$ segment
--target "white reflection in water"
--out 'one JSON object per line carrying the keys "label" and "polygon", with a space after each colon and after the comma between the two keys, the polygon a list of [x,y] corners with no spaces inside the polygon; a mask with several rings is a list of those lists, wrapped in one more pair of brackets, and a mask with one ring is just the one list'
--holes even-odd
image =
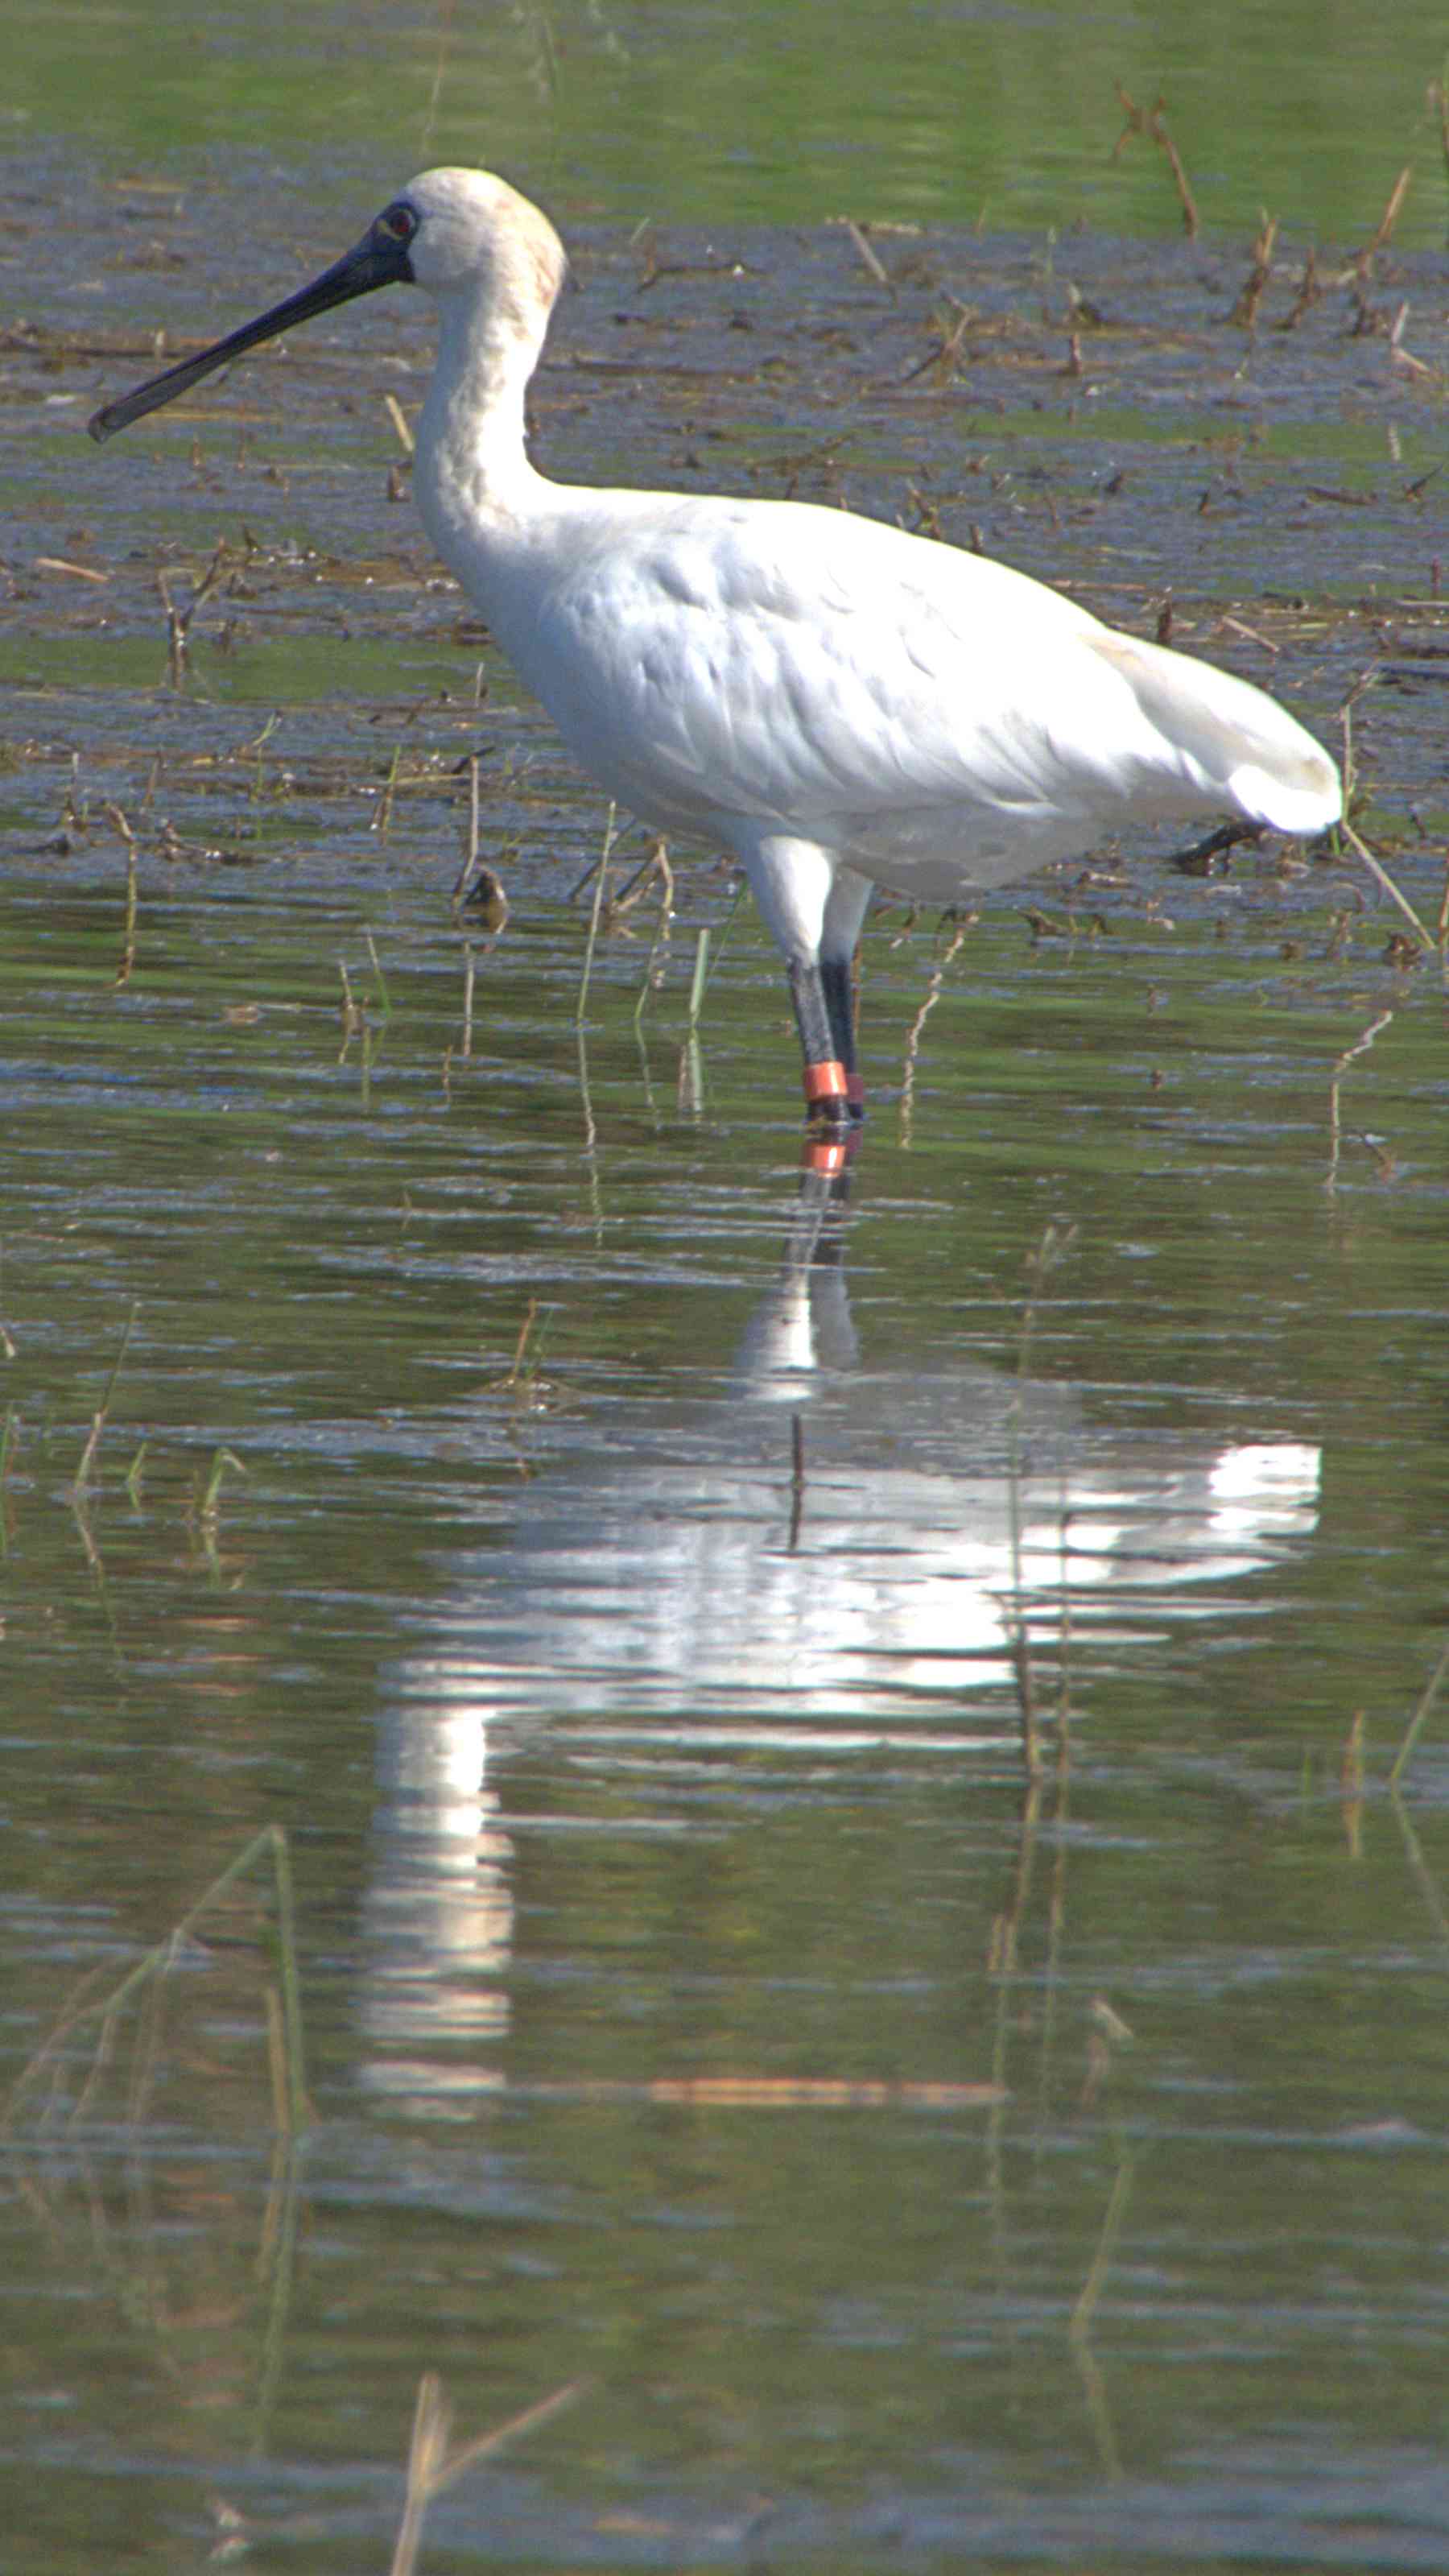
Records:
{"label": "white reflection in water", "polygon": [[482,2061],[507,2024],[501,1983],[512,1936],[511,1849],[487,1775],[490,1728],[551,1719],[594,1748],[716,1744],[834,1752],[884,1744],[965,1752],[1001,1746],[1023,1638],[1035,1658],[1069,1656],[1077,1676],[1173,1623],[1244,1605],[1230,1588],[1315,1527],[1320,1453],[1302,1442],[1152,1442],[1086,1420],[1079,1394],[973,1365],[885,1371],[861,1367],[830,1186],[810,1180],[782,1274],[744,1336],[727,1390],[631,1408],[630,1421],[585,1436],[527,1486],[509,1543],[459,1558],[434,1647],[395,1673],[382,1723],[375,1869],[367,1901],[369,1970],[364,2008],[374,2086],[439,2111],[498,2079]]}
{"label": "white reflection in water", "polygon": [[[419,1711],[390,1711],[380,1729],[376,1850],[365,1904],[363,2020],[372,2054],[363,2072],[368,2085],[418,2105],[473,2095],[497,2081],[481,2052],[507,2030],[507,2003],[501,1982],[513,1939],[512,1843],[498,1821],[498,1793],[487,1784],[488,1711],[461,1698]],[[439,2039],[466,2054],[445,2064],[416,2054]]]}

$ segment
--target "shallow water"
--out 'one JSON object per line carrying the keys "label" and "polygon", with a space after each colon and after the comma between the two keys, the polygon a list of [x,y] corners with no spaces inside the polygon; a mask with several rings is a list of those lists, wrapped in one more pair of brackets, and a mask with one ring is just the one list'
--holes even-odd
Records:
{"label": "shallow water", "polygon": [[[443,2375],[460,2443],[566,2387],[572,2401],[431,2504],[423,2565],[1442,2564],[1449,2541],[1439,2238],[1448,1776],[1434,1711],[1395,1799],[1388,1766],[1445,1650],[1445,1066],[1443,984],[1346,861],[1269,845],[1199,879],[1144,845],[1058,872],[966,930],[883,907],[868,930],[863,986],[871,1122],[845,1191],[801,1176],[789,1008],[765,942],[718,867],[683,853],[666,937],[652,891],[606,929],[577,1034],[589,867],[607,822],[424,549],[382,395],[418,401],[427,327],[403,298],[319,330],[97,457],[79,425],[148,365],[151,328],[199,338],[291,281],[290,205],[222,162],[142,221],[143,265],[100,265],[123,195],[58,132],[34,182],[48,293],[5,344],[0,631],[0,1177],[0,1692],[7,1772],[4,2518],[17,2571],[252,2561],[346,2572],[389,2563],[420,2376]],[[1443,891],[1445,615],[1434,585],[1443,280],[1412,247],[1374,270],[1368,331],[1345,283],[1289,330],[1231,331],[1244,245],[1078,241],[1070,281],[1105,317],[1072,342],[1062,264],[1041,236],[932,230],[876,281],[838,228],[625,233],[619,205],[575,234],[577,286],[537,393],[540,450],[557,472],[841,498],[1053,573],[1129,626],[1156,624],[1274,686],[1329,738],[1350,688],[1366,827],[1431,925]],[[294,2154],[281,2145],[267,2035],[278,2019],[277,1907],[264,1853],[106,2024],[92,2011],[269,1824],[290,1837],[309,2124]],[[478,753],[482,856],[508,884],[505,930],[450,914]],[[703,927],[713,970],[693,1043],[688,979]],[[977,317],[951,355],[949,292]]]}
{"label": "shallow water", "polygon": [[1173,236],[1184,218],[1166,151],[1131,129],[1125,98],[1144,116],[1161,100],[1199,218],[1208,231],[1252,236],[1264,207],[1299,237],[1357,246],[1373,237],[1402,169],[1413,173],[1396,238],[1422,250],[1443,246],[1444,170],[1436,80],[1445,77],[1440,37],[1412,0],[1324,18],[1304,0],[1208,0],[1191,10],[1070,0],[964,9],[953,0],[920,0],[906,13],[881,0],[852,0],[847,27],[828,0],[703,0],[681,9],[649,0],[520,0],[472,10],[449,0],[290,0],[284,23],[270,0],[235,0],[223,16],[184,0],[73,0],[43,13],[0,0],[8,78],[0,119],[32,171],[35,147],[57,133],[142,188],[209,179],[220,164],[244,185],[232,247],[272,220],[305,166],[310,203],[371,212],[411,170],[453,160],[501,167],[578,224],[593,211],[622,222],[783,223],[849,214],[862,219]]}

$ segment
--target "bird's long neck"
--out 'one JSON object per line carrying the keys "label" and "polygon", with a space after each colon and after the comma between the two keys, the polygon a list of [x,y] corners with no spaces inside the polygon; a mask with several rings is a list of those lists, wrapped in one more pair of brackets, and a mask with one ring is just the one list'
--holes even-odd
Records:
{"label": "bird's long neck", "polygon": [[467,584],[475,579],[479,552],[495,536],[500,542],[527,517],[546,487],[528,459],[525,440],[525,395],[541,349],[547,313],[524,313],[495,295],[488,299],[439,298],[440,336],[437,360],[419,425],[415,474],[416,501],[431,539],[441,555]]}

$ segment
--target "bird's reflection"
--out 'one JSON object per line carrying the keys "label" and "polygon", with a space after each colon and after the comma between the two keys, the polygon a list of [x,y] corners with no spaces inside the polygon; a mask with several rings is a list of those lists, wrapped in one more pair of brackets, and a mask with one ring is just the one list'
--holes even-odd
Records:
{"label": "bird's reflection", "polygon": [[585,1426],[577,1444],[534,1480],[508,1546],[464,1558],[436,1615],[435,1645],[401,1676],[412,1715],[429,1705],[605,1724],[684,1717],[696,1743],[703,1727],[799,1730],[899,1724],[1011,1679],[1008,1645],[1023,1615],[1050,1620],[1065,1593],[1079,1622],[1183,1616],[1212,1607],[1201,1587],[1252,1572],[1283,1541],[1313,1526],[1319,1453],[1299,1442],[1212,1444],[1191,1437],[1146,1439],[1087,1420],[1078,1390],[942,1358],[881,1367],[862,1362],[843,1265],[843,1182],[810,1174],[780,1276],[753,1316],[727,1374],[692,1373],[689,1393],[630,1403],[627,1416]]}
{"label": "bird's reflection", "polygon": [[630,1405],[627,1419],[591,1424],[526,1487],[510,1542],[459,1556],[428,1647],[392,1673],[382,1719],[377,1837],[368,1902],[367,2024],[372,2083],[442,2110],[492,2080],[484,2062],[506,2023],[502,1978],[512,1939],[511,1847],[489,1779],[490,1740],[550,1720],[599,1760],[643,1741],[849,1751],[886,1742],[974,1753],[1000,1749],[1013,1725],[1023,1649],[1050,1658],[1068,1633],[1079,1676],[1172,1624],[1236,1604],[1232,1587],[1315,1526],[1319,1451],[1302,1443],[1148,1439],[1087,1419],[1079,1392],[978,1365],[865,1365],[846,1290],[844,1179],[808,1173],[779,1277],[757,1309],[727,1372],[698,1392]]}
{"label": "bird's reflection", "polygon": [[[364,2077],[371,2086],[441,2109],[494,2083],[486,2051],[507,2029],[507,2007],[502,1981],[513,1939],[512,1843],[499,1821],[497,1792],[488,1783],[488,1711],[461,1698],[456,1704],[389,1711],[380,1729],[376,1850],[367,1893],[365,2019],[370,2049]],[[443,2040],[450,2050],[447,2066],[426,2051]]]}

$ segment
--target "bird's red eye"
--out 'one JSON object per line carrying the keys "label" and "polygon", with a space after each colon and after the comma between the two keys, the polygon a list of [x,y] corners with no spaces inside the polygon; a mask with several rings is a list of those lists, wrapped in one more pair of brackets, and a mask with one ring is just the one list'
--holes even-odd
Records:
{"label": "bird's red eye", "polygon": [[417,218],[411,207],[403,202],[397,202],[388,207],[377,219],[378,229],[392,239],[404,243],[410,240],[417,230]]}

